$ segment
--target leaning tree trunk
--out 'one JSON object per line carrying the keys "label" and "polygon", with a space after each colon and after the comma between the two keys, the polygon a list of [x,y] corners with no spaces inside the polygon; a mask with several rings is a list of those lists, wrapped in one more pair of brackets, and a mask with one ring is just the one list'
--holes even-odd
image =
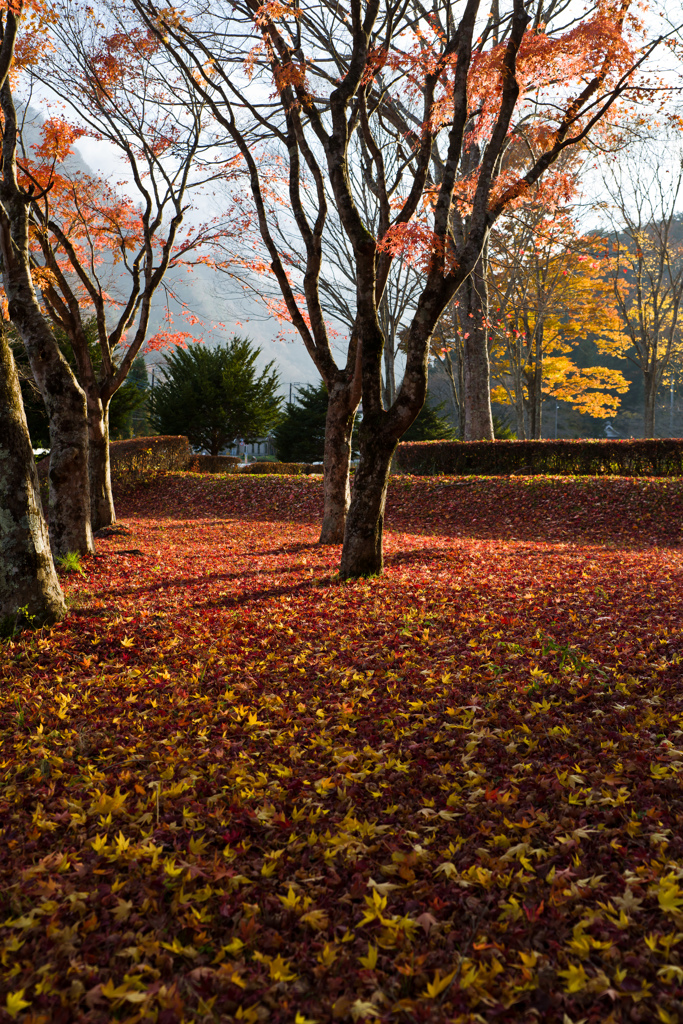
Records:
{"label": "leaning tree trunk", "polygon": [[324,453],[324,478],[323,482],[324,498],[323,519],[319,544],[340,544],[344,539],[345,524],[350,502],[349,472],[351,455],[351,442],[357,402],[352,393],[352,385],[345,383],[333,383],[328,388],[328,404],[326,418]]}
{"label": "leaning tree trunk", "polygon": [[96,531],[116,522],[116,518],[111,483],[109,439],[109,405],[102,402],[98,390],[92,395],[89,388],[87,393],[88,407],[89,463],[90,505],[92,531]]}
{"label": "leaning tree trunk", "polygon": [[382,544],[385,506],[391,461],[397,442],[384,441],[373,434],[368,426],[361,427],[361,451],[359,465],[356,471],[350,507],[347,517],[340,568],[340,579],[380,575],[383,570],[383,553]]}
{"label": "leaning tree trunk", "polygon": [[26,420],[15,363],[4,333],[0,331],[0,620],[11,625],[51,623],[64,617],[66,607],[51,556],[48,535],[41,504],[38,477]]}
{"label": "leaning tree trunk", "polygon": [[492,440],[494,436],[490,397],[490,368],[488,348],[488,296],[484,258],[480,257],[472,273],[460,288],[461,304],[459,308],[463,340],[465,428],[463,440]]}

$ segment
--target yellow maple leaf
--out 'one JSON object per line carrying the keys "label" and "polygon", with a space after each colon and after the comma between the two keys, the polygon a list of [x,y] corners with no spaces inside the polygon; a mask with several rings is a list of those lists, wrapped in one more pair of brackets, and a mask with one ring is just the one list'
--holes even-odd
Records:
{"label": "yellow maple leaf", "polygon": [[164,872],[171,877],[176,877],[182,873],[184,869],[183,867],[176,867],[175,862],[175,858],[171,857],[164,860]]}
{"label": "yellow maple leaf", "polygon": [[519,955],[522,962],[525,967],[531,968],[535,967],[538,959],[538,953],[533,950],[529,952],[520,951]]}
{"label": "yellow maple leaf", "polygon": [[359,961],[362,966],[367,969],[374,970],[377,964],[378,954],[377,948],[369,943],[368,944],[368,951],[367,956],[359,957]]}
{"label": "yellow maple leaf", "polygon": [[136,644],[133,638],[124,637],[121,643],[123,647],[130,648]]}
{"label": "yellow maple leaf", "polygon": [[253,1006],[244,1008],[240,1006],[237,1011],[236,1015],[236,1019],[245,1021],[249,1024],[256,1024],[258,1017],[257,1007]]}
{"label": "yellow maple leaf", "polygon": [[192,837],[190,841],[189,846],[189,850],[192,855],[199,856],[203,854],[208,848],[208,844],[201,838],[196,838]]}
{"label": "yellow maple leaf", "polygon": [[23,1009],[29,1007],[31,1002],[24,999],[25,988],[14,992],[7,993],[5,1009],[13,1020]]}
{"label": "yellow maple leaf", "polygon": [[558,971],[558,975],[566,979],[565,990],[568,994],[582,991],[586,986],[588,982],[588,978],[583,965],[575,965],[571,964],[567,970]]}
{"label": "yellow maple leaf", "polygon": [[350,1011],[354,1021],[361,1019],[377,1017],[379,1016],[379,1012],[374,1004],[368,1001],[357,999],[351,1006]]}
{"label": "yellow maple leaf", "polygon": [[289,981],[297,979],[297,975],[291,972],[289,962],[285,960],[279,955],[268,964],[271,979],[275,981]]}
{"label": "yellow maple leaf", "polygon": [[663,911],[671,913],[677,911],[683,904],[683,894],[679,886],[672,875],[670,874],[661,879],[658,894],[658,899],[660,907]]}
{"label": "yellow maple leaf", "polygon": [[124,900],[120,898],[118,904],[113,912],[113,916],[118,923],[121,923],[127,920],[133,907],[133,902]]}
{"label": "yellow maple leaf", "polygon": [[291,886],[290,886],[288,890],[287,896],[278,895],[278,898],[286,909],[294,910],[301,901],[301,897],[296,894]]}
{"label": "yellow maple leaf", "polygon": [[451,982],[455,975],[455,970],[448,974],[442,977],[439,969],[437,969],[432,982],[428,984],[422,995],[428,998],[435,998],[445,990]]}
{"label": "yellow maple leaf", "polygon": [[317,959],[320,964],[325,967],[328,967],[332,965],[336,959],[338,955],[335,944],[326,942],[322,950],[318,955]]}
{"label": "yellow maple leaf", "polygon": [[319,931],[327,928],[329,921],[326,911],[319,909],[314,909],[302,915],[301,922],[307,924],[312,928]]}

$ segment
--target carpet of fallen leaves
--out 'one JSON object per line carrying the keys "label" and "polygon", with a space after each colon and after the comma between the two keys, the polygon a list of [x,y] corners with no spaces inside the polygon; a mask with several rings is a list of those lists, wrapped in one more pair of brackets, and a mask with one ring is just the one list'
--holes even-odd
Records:
{"label": "carpet of fallen leaves", "polygon": [[321,479],[210,477],[177,473],[120,500],[121,533],[102,539],[83,576],[63,577],[72,608],[68,620],[46,632],[22,635],[0,647],[0,899],[1,1019],[44,1024],[121,1021],[184,1022],[562,1022],[683,1021],[683,792],[682,570],[683,480],[529,478],[456,480],[404,478],[392,480],[387,507],[385,576],[341,585],[335,578],[339,549],[316,547]]}

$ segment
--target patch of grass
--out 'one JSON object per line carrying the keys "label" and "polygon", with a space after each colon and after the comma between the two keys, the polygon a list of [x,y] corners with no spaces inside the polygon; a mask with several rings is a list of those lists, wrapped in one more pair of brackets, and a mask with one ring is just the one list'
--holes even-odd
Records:
{"label": "patch of grass", "polygon": [[85,577],[86,574],[81,561],[80,555],[76,552],[67,552],[65,555],[56,559],[58,570],[64,573],[77,573]]}

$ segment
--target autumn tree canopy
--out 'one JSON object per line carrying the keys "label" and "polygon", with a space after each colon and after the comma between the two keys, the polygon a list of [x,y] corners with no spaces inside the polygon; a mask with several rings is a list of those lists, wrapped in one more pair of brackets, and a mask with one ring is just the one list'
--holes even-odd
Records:
{"label": "autumn tree canopy", "polygon": [[[518,0],[489,9],[477,0],[427,15],[417,6],[379,2],[317,5],[314,9],[282,2],[263,4],[245,0],[229,5],[164,7],[134,0],[145,24],[210,108],[217,125],[242,154],[247,165],[261,240],[291,319],[324,378],[338,379],[318,282],[325,265],[325,233],[329,203],[333,202],[355,258],[355,315],[345,370],[347,381],[360,369],[364,413],[360,461],[345,533],[341,575],[352,576],[381,570],[381,528],[389,462],[397,441],[416,416],[425,398],[428,343],[442,310],[476,266],[494,222],[550,171],[561,152],[585,139],[629,87],[650,49],[641,49],[627,3],[600,2],[576,22],[561,8]],[[397,259],[411,262],[425,275],[407,336],[406,370],[391,408],[382,408],[381,367],[384,337],[378,311],[392,264]],[[287,214],[306,251],[305,272],[294,279],[272,224],[282,214],[281,199],[265,189],[258,161],[265,153],[280,161],[287,181]],[[377,213],[372,229],[361,215],[349,168],[356,161],[365,168]],[[503,159],[510,139],[523,132],[528,153],[521,167],[507,168]],[[396,173],[387,174],[386,149],[401,157]]]}

